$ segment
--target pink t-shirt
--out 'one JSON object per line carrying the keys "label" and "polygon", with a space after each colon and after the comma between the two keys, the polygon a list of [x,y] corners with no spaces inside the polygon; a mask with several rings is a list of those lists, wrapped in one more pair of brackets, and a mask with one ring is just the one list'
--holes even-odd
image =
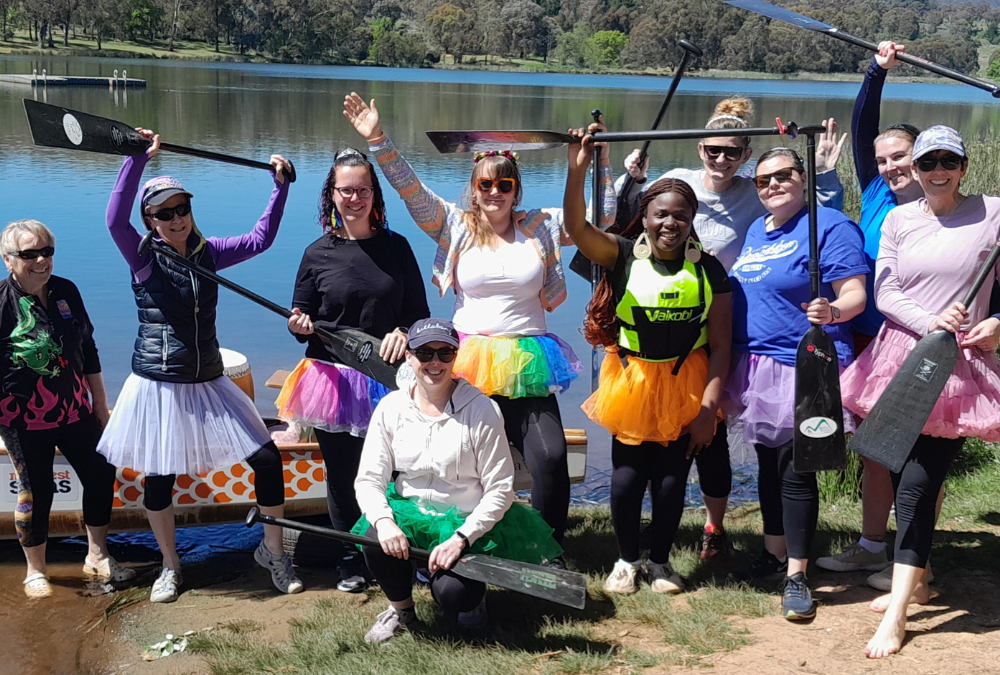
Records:
{"label": "pink t-shirt", "polygon": [[[925,199],[898,206],[889,212],[882,227],[882,236],[876,266],[875,290],[877,307],[886,317],[920,335],[927,334],[930,322],[953,303],[962,301],[991,250],[1000,238],[1000,197],[968,196],[953,213],[941,218],[930,215],[924,211]],[[988,317],[990,296],[997,273],[995,267],[969,308],[969,322],[961,327],[966,330]]]}

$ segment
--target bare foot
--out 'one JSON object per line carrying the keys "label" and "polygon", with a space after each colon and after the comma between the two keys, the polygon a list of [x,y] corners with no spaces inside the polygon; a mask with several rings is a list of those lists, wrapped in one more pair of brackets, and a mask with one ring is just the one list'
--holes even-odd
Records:
{"label": "bare foot", "polygon": [[[936,592],[931,592],[928,586],[921,582],[917,586],[909,600],[909,604],[926,604],[939,594]],[[891,593],[880,596],[871,602],[869,608],[873,611],[879,613],[884,613],[890,604],[891,597]]]}
{"label": "bare foot", "polygon": [[875,634],[868,643],[864,650],[868,658],[885,658],[899,651],[905,634],[906,615],[904,611],[899,617],[893,617],[889,615],[884,616]]}

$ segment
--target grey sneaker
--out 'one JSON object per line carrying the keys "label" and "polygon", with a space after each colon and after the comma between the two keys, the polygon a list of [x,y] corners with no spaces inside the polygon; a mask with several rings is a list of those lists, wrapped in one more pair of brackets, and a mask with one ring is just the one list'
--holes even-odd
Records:
{"label": "grey sneaker", "polygon": [[[871,575],[867,579],[867,584],[874,589],[886,593],[891,592],[891,588],[893,572],[893,566],[889,565],[881,571]],[[928,562],[928,583],[934,583],[934,574]]]}
{"label": "grey sneaker", "polygon": [[651,562],[647,562],[646,566],[647,576],[651,590],[656,593],[678,594],[686,590],[681,577],[677,574],[669,563],[659,564]]}
{"label": "grey sneaker", "polygon": [[283,593],[293,594],[301,592],[304,588],[303,584],[297,577],[294,571],[292,557],[286,553],[275,555],[269,551],[263,540],[254,553],[255,561],[270,572],[274,586]]}
{"label": "grey sneaker", "polygon": [[402,633],[410,626],[416,622],[416,615],[413,608],[398,610],[390,606],[388,609],[378,614],[375,624],[365,635],[364,640],[369,643],[383,643]]}
{"label": "grey sneaker", "polygon": [[182,577],[180,571],[167,568],[163,568],[158,578],[153,584],[150,594],[150,601],[154,603],[163,603],[176,601],[178,597],[178,588],[182,583]]}
{"label": "grey sneaker", "polygon": [[816,564],[823,569],[836,572],[849,572],[862,570],[873,571],[880,571],[889,565],[886,548],[878,553],[871,553],[859,543],[855,544],[837,555],[821,557],[817,559]]}
{"label": "grey sneaker", "polygon": [[351,576],[344,577],[337,583],[336,590],[346,593],[361,593],[367,588],[367,582],[364,576],[360,575],[353,575]]}

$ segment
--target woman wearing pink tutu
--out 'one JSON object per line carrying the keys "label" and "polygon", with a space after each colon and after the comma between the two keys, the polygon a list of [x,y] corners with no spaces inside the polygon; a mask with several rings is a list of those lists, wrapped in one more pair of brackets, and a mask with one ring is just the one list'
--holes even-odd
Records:
{"label": "woman wearing pink tutu", "polygon": [[[362,152],[349,148],[337,152],[319,198],[322,236],[306,248],[297,274],[289,327],[299,340],[308,344],[305,357],[288,377],[276,402],[281,418],[314,428],[326,468],[328,508],[333,528],[347,532],[361,516],[354,489],[365,436],[375,405],[390,390],[362,373],[341,364],[327,343],[314,333],[314,326],[331,331],[350,328],[383,338],[379,356],[391,363],[402,358],[406,344],[406,327],[430,315],[420,271],[410,245],[403,236],[388,229],[381,188],[371,162]],[[343,592],[362,592],[366,584],[363,559],[355,547],[336,543],[340,580],[336,588]]]}
{"label": "woman wearing pink tutu", "polygon": [[871,607],[886,614],[865,650],[871,658],[882,658],[899,650],[904,637],[908,602],[926,603],[929,598],[926,566],[932,543],[936,500],[948,470],[967,436],[1000,442],[1000,368],[995,351],[1000,340],[1000,317],[987,315],[992,283],[985,283],[969,308],[958,301],[968,291],[981,265],[1000,236],[1000,198],[960,194],[960,183],[969,166],[962,138],[952,128],[935,125],[918,136],[912,154],[914,171],[925,197],[893,209],[885,219],[876,267],[876,304],[887,319],[877,336],[841,380],[844,406],[865,418],[918,340],[934,330],[956,332],[961,351],[957,365],[901,472],[892,476],[895,495],[897,530],[891,593],[876,600]]}
{"label": "woman wearing pink tutu", "polygon": [[[818,248],[821,277],[821,298],[811,297],[809,275],[809,221],[805,195],[806,177],[802,160],[794,150],[777,147],[762,154],[754,179],[760,200],[769,213],[750,225],[741,253],[729,273],[733,282],[733,349],[740,353],[727,383],[723,407],[730,417],[739,415],[747,442],[753,444],[758,455],[759,471],[758,489],[764,528],[764,548],[761,557],[739,576],[745,579],[759,578],[784,571],[782,613],[788,620],[810,619],[815,613],[806,573],[818,519],[819,495],[815,473],[796,473],[791,466],[794,418],[795,360],[798,343],[811,324],[823,325],[835,343],[841,368],[849,364],[854,356],[849,322],[865,308],[865,277],[868,272],[860,229],[846,215],[833,209],[817,207]],[[846,414],[845,426],[850,423],[851,414]]]}

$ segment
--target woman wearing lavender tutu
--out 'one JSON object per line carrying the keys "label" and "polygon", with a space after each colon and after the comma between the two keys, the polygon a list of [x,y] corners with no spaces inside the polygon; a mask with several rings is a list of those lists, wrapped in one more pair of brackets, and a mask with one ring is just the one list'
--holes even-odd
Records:
{"label": "woman wearing lavender tutu", "polygon": [[[328,508],[334,529],[348,531],[362,515],[353,490],[365,436],[375,405],[389,391],[385,386],[340,363],[327,344],[314,331],[315,326],[331,331],[350,328],[383,338],[380,356],[390,363],[401,359],[406,347],[406,327],[430,315],[417,262],[406,238],[388,229],[382,193],[374,168],[365,155],[350,148],[337,152],[320,196],[320,222],[324,234],[305,249],[296,279],[289,328],[307,346],[305,356],[286,381],[276,402],[280,417],[314,429],[326,467]],[[339,589],[344,592],[361,592],[366,585],[362,557],[355,548],[338,544]]]}
{"label": "woman wearing lavender tutu", "polygon": [[[797,345],[811,323],[825,326],[835,343],[841,367],[846,367],[854,357],[849,321],[865,309],[865,276],[868,272],[860,229],[840,211],[822,207],[817,209],[821,298],[811,298],[809,275],[809,222],[806,201],[806,176],[801,157],[792,149],[776,148],[762,154],[754,179],[761,202],[769,213],[751,224],[739,257],[730,272],[733,283],[734,364],[724,399],[724,408],[731,417],[739,415],[747,441],[755,446],[759,464],[759,496],[764,528],[764,552],[741,577],[749,580],[784,571],[782,614],[790,620],[811,618],[815,613],[805,574],[818,519],[819,494],[815,473],[795,473],[791,467],[794,422],[795,360]],[[844,421],[849,430],[853,427],[849,413]]]}

